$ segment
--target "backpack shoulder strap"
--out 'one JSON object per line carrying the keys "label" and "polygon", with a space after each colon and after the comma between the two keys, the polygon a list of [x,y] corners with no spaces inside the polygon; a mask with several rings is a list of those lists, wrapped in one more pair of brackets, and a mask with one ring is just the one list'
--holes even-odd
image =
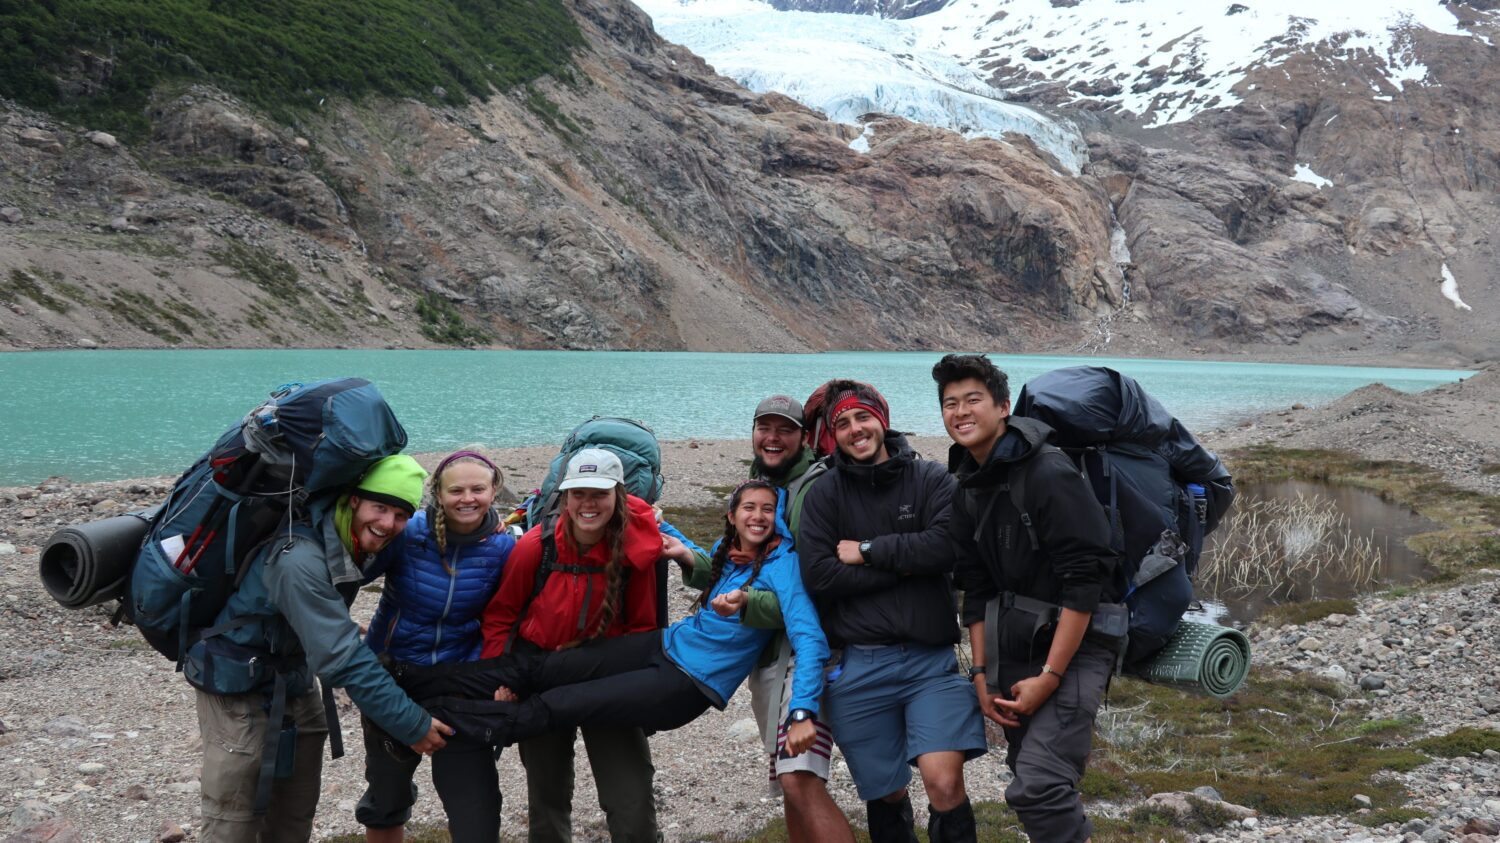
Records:
{"label": "backpack shoulder strap", "polygon": [[541,538],[542,554],[538,568],[535,573],[533,587],[520,608],[502,651],[507,654],[511,653],[522,621],[525,619],[532,603],[545,587],[548,578],[557,565],[557,544],[554,530],[555,524],[551,519],[544,518],[540,525],[542,532]]}
{"label": "backpack shoulder strap", "polygon": [[1026,465],[1019,470],[1011,470],[1009,479],[1008,490],[1010,500],[1019,515],[1020,521],[1026,531],[1032,551],[1039,551],[1041,547],[1035,526],[1026,505],[1025,491],[1027,484],[1025,479],[1030,470],[1030,466]]}

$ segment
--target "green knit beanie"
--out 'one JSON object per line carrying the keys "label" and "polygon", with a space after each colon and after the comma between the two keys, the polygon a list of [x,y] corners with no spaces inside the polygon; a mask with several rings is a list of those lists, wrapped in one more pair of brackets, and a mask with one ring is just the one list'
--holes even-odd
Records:
{"label": "green knit beanie", "polygon": [[383,458],[374,464],[359,481],[351,494],[362,499],[373,500],[403,509],[410,515],[414,513],[420,504],[427,473],[412,456],[398,454]]}

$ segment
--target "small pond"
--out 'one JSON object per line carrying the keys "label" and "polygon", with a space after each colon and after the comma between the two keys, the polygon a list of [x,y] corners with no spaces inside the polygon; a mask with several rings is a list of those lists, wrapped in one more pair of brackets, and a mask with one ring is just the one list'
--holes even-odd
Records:
{"label": "small pond", "polygon": [[1203,615],[1220,623],[1231,621],[1240,624],[1253,620],[1273,604],[1345,597],[1423,580],[1436,572],[1405,543],[1408,537],[1442,528],[1436,523],[1364,489],[1303,481],[1285,482],[1241,485],[1232,513],[1209,539],[1197,577],[1197,592],[1203,603]]}

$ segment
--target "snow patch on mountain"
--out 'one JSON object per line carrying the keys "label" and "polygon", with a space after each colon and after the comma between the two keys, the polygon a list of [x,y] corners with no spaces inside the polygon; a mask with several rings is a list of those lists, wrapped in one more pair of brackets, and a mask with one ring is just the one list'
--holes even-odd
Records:
{"label": "snow patch on mountain", "polygon": [[1058,7],[1048,0],[957,0],[945,8],[911,22],[922,31],[921,45],[951,55],[985,74],[1007,63],[1069,85],[1083,99],[1104,100],[1160,125],[1186,120],[1206,109],[1229,107],[1241,101],[1235,89],[1252,66],[1277,66],[1293,53],[1317,44],[1334,58],[1370,58],[1383,68],[1384,80],[1395,90],[1427,79],[1427,68],[1417,61],[1409,31],[1418,27],[1445,34],[1479,37],[1461,28],[1442,0],[1246,0],[1234,3],[1206,3],[1201,0],[1083,0],[1072,7]]}
{"label": "snow patch on mountain", "polygon": [[1004,100],[1004,95],[950,55],[922,47],[923,34],[911,21],[885,20],[859,15],[777,11],[765,3],[748,0],[708,0],[684,3],[674,0],[639,0],[661,36],[692,49],[720,73],[757,92],[777,90],[846,124],[863,125],[867,113],[893,114],[915,122],[951,129],[968,137],[1002,138],[1007,133],[1025,134],[1075,176],[1086,161],[1086,146],[1076,126]]}
{"label": "snow patch on mountain", "polygon": [[1440,290],[1443,296],[1453,303],[1455,309],[1468,311],[1473,309],[1461,299],[1459,294],[1457,281],[1445,261],[1441,268],[1441,279]]}
{"label": "snow patch on mountain", "polygon": [[1291,179],[1298,181],[1312,184],[1320,189],[1331,186],[1332,182],[1316,173],[1309,164],[1301,163],[1296,163]]}

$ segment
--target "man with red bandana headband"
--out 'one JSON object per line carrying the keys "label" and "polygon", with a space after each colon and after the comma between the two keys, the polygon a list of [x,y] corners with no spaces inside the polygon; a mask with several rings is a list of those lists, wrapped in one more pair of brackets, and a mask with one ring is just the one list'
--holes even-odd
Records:
{"label": "man with red bandana headband", "polygon": [[913,814],[907,790],[911,765],[919,768],[929,800],[928,838],[935,842],[976,840],[974,816],[964,788],[963,763],[987,751],[976,695],[958,670],[954,647],[960,639],[951,575],[955,559],[948,528],[955,483],[942,464],[918,458],[902,434],[890,430],[888,403],[875,388],[852,381],[835,381],[827,385],[824,422],[837,444],[828,474],[809,490],[802,510],[798,547],[806,587],[816,600],[830,646],[843,649],[839,664],[828,676],[824,710],[867,809],[872,843],[914,843]]}

